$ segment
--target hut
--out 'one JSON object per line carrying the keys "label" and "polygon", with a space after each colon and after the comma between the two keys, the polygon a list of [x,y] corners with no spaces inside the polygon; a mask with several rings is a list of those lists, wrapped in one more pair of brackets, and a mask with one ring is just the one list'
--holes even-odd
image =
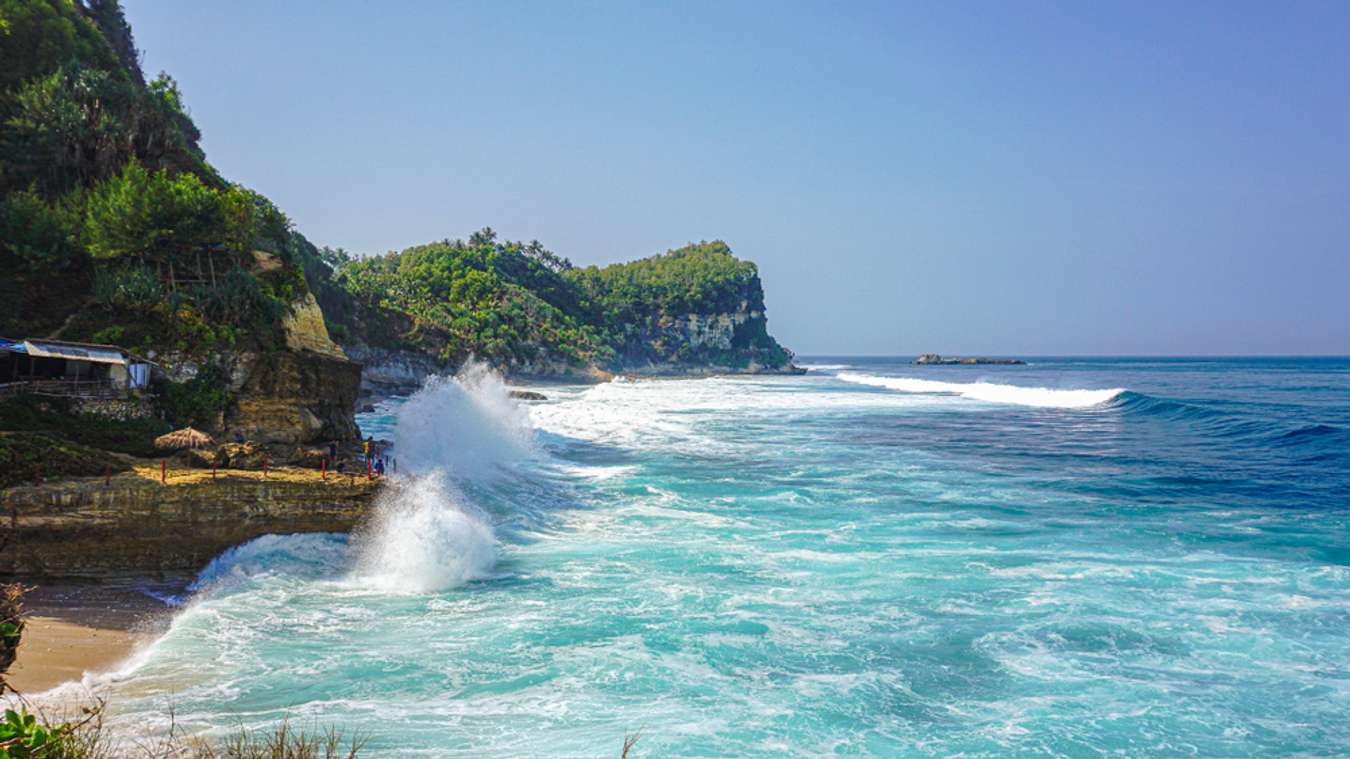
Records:
{"label": "hut", "polygon": [[124,397],[132,391],[149,388],[153,363],[116,346],[29,338],[21,339],[0,338],[0,393],[26,393],[88,397]]}

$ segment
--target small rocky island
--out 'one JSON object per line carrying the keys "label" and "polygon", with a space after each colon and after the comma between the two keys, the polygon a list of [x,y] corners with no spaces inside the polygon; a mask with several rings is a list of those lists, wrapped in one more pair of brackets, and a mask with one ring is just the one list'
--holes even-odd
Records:
{"label": "small rocky island", "polygon": [[1025,365],[1025,361],[1013,358],[963,357],[947,357],[934,353],[927,353],[921,355],[911,363],[918,365]]}

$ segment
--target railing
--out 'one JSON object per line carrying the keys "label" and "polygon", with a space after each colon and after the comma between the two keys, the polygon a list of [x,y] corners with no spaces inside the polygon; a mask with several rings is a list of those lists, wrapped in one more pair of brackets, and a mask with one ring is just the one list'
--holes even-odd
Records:
{"label": "railing", "polygon": [[0,384],[0,397],[24,394],[89,398],[121,398],[127,395],[126,388],[109,380],[61,380],[43,379],[41,380],[25,380]]}

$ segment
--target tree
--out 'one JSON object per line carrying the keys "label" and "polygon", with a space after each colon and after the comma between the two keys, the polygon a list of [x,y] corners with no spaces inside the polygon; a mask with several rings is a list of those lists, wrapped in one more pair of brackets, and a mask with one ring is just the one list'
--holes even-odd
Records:
{"label": "tree", "polygon": [[151,172],[134,159],[128,162],[122,173],[98,185],[90,196],[85,221],[85,236],[89,252],[95,259],[110,260],[131,258],[153,265],[160,271],[167,265],[171,287],[174,280],[174,261],[190,255],[194,257],[207,245],[222,244],[240,249],[251,237],[251,200],[234,188],[223,193],[212,190],[189,172],[172,176],[165,170]]}

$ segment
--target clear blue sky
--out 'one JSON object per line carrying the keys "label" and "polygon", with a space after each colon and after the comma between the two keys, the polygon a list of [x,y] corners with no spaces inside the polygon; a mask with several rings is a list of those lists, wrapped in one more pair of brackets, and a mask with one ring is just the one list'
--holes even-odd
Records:
{"label": "clear blue sky", "polygon": [[1216,353],[1350,353],[1350,2],[791,3],[787,2],[213,2],[124,1],[149,75],[165,69],[179,80],[211,161],[229,177],[269,195],[314,242],[372,254],[492,226],[508,239],[537,239],[581,265],[646,256],[692,240],[721,238],[761,267],[773,333],[799,353],[1209,354]]}

